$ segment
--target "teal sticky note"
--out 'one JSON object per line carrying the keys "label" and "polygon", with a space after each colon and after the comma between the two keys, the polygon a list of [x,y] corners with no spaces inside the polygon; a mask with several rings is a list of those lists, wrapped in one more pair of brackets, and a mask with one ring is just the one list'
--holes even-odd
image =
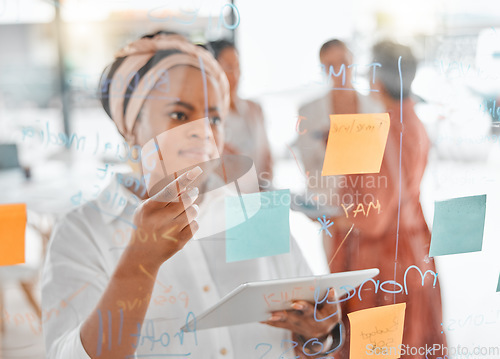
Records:
{"label": "teal sticky note", "polygon": [[500,292],[500,276],[499,274],[499,278],[496,292]]}
{"label": "teal sticky note", "polygon": [[290,251],[290,229],[289,225],[290,195],[289,189],[276,191],[246,194],[239,196],[225,198],[226,240],[226,262],[232,262],[287,253]]}
{"label": "teal sticky note", "polygon": [[430,257],[453,254],[465,253],[481,251],[483,238],[486,207],[486,195],[478,195],[480,196],[461,197],[435,203],[434,221],[429,255]]}

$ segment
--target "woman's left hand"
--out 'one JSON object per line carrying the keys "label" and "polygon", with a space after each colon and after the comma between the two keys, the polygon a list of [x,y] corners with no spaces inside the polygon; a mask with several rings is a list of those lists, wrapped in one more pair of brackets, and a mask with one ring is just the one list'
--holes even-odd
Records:
{"label": "woman's left hand", "polygon": [[263,323],[276,327],[287,329],[308,339],[315,338],[320,338],[329,334],[341,319],[341,311],[333,289],[328,292],[328,297],[317,304],[299,300],[293,302],[291,310],[273,312],[268,320]]}

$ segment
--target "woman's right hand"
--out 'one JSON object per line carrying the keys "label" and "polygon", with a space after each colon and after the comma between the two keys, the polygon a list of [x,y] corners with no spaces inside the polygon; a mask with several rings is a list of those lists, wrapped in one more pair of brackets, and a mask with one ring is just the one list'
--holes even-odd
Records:
{"label": "woman's right hand", "polygon": [[132,233],[131,239],[127,247],[127,251],[131,251],[133,257],[143,263],[158,267],[182,248],[193,236],[199,228],[196,219],[200,208],[194,203],[198,196],[199,191],[197,187],[189,187],[202,172],[201,167],[196,167],[183,174],[169,184],[157,194],[141,203],[137,208],[132,219],[137,228]]}

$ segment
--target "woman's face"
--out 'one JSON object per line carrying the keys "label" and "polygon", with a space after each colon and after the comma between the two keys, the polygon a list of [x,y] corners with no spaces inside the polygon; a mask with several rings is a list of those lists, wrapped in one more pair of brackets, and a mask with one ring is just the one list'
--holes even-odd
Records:
{"label": "woman's face", "polygon": [[[183,169],[218,158],[224,145],[223,130],[223,124],[221,116],[223,105],[221,90],[218,85],[210,76],[206,76],[206,85],[204,81],[201,70],[190,66],[177,66],[168,71],[168,81],[167,92],[163,89],[153,89],[144,103],[140,118],[136,124],[134,131],[136,144],[142,146],[144,151],[148,148],[155,148],[155,142],[160,152],[159,158],[166,168],[166,175],[170,175]],[[156,171],[161,167],[157,166]]]}
{"label": "woman's face", "polygon": [[221,51],[217,60],[226,74],[230,86],[230,90],[232,95],[236,93],[238,87],[240,75],[240,70],[239,57],[237,51],[233,48],[226,48]]}

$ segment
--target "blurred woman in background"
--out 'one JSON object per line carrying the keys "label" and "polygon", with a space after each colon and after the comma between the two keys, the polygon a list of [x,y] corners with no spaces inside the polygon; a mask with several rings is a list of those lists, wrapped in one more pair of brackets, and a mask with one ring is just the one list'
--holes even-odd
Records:
{"label": "blurred woman in background", "polygon": [[241,99],[238,95],[238,89],[240,77],[240,72],[239,55],[234,44],[226,40],[219,40],[207,43],[207,47],[213,54],[226,74],[229,82],[230,92],[230,110],[227,116],[225,124],[225,141],[224,153],[239,154],[247,156],[253,159],[259,178],[260,186],[264,188],[270,188],[273,176],[273,165],[270,147],[266,131],[263,112],[259,104],[253,101]]}

